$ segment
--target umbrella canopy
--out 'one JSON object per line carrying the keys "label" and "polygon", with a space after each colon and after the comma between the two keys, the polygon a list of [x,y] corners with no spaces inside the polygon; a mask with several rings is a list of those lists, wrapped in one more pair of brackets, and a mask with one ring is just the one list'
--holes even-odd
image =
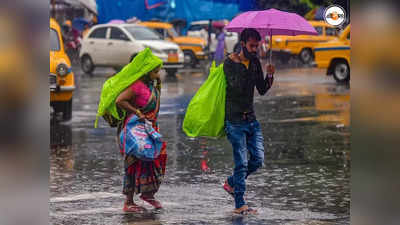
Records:
{"label": "umbrella canopy", "polygon": [[123,24],[126,22],[122,20],[114,19],[116,20],[112,20],[107,23],[109,24]]}
{"label": "umbrella canopy", "polygon": [[212,24],[213,27],[217,28],[221,28],[225,27],[225,24],[223,22],[219,21],[213,21]]}
{"label": "umbrella canopy", "polygon": [[318,35],[317,31],[312,27],[310,23],[302,17],[295,13],[291,13],[274,9],[268,9],[270,10],[258,11],[251,11],[245,12],[241,14],[236,17],[225,27],[228,31],[237,32],[241,32],[245,28],[253,28],[257,30],[262,36],[269,35],[287,35],[291,36],[300,35]]}
{"label": "umbrella canopy", "polygon": [[97,15],[98,14],[97,9],[97,5],[95,0],[78,0],[81,4],[87,8],[88,10]]}

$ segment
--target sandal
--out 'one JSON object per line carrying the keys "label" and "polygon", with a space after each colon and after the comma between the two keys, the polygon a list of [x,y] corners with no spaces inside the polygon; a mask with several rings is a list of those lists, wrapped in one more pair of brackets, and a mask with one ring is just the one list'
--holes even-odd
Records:
{"label": "sandal", "polygon": [[137,213],[144,212],[146,209],[145,208],[140,206],[133,203],[134,204],[130,204],[128,205],[125,201],[123,209],[124,212],[132,212]]}
{"label": "sandal", "polygon": [[141,199],[151,205],[156,209],[161,209],[162,207],[161,203],[153,197],[152,198],[146,197],[145,197],[141,195],[140,198]]}
{"label": "sandal", "polygon": [[228,184],[227,180],[226,180],[223,186],[223,188],[227,193],[233,197],[234,197],[234,189]]}
{"label": "sandal", "polygon": [[257,214],[257,210],[250,208],[246,205],[242,206],[241,208],[237,209],[236,208],[233,212],[234,214],[245,215],[255,215]]}

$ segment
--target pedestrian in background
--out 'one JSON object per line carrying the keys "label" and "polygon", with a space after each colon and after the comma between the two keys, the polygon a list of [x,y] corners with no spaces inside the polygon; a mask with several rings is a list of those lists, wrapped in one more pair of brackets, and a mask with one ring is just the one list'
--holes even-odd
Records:
{"label": "pedestrian in background", "polygon": [[89,23],[84,25],[84,30],[82,32],[82,38],[85,38],[87,35],[90,29],[91,28]]}
{"label": "pedestrian in background", "polygon": [[235,53],[230,54],[224,62],[224,70],[227,85],[226,90],[225,125],[225,130],[228,139],[232,145],[235,165],[233,175],[228,177],[223,186],[224,190],[234,197],[235,201],[235,208],[234,213],[241,214],[253,214],[257,212],[256,210],[249,208],[244,199],[244,195],[246,190],[246,181],[247,177],[263,165],[264,159],[264,140],[260,125],[256,118],[253,105],[254,93],[254,88],[256,88],[260,95],[265,95],[272,85],[273,81],[274,68],[271,64],[267,68],[267,74],[271,75],[264,77],[260,62],[257,56],[257,51],[261,38],[259,33],[255,29],[247,28],[241,32],[240,36],[241,50],[239,54]]}
{"label": "pedestrian in background", "polygon": [[222,26],[221,28],[217,28],[216,34],[217,38],[217,45],[216,50],[214,55],[214,59],[216,63],[217,66],[221,63],[223,62],[225,54],[226,54],[226,48],[225,37],[225,33]]}

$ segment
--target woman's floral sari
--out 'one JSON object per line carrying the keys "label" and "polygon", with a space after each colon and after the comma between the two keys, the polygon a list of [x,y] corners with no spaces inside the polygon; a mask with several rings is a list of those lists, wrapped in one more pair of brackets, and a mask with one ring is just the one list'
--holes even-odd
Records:
{"label": "woman's floral sari", "polygon": [[[165,174],[166,166],[167,155],[166,150],[166,144],[164,141],[160,156],[155,160],[150,162],[142,161],[131,155],[125,155],[125,160],[124,165],[125,171],[123,191],[124,194],[135,193],[135,194],[142,193],[153,193],[157,192],[159,188],[163,178]],[[151,84],[145,85],[150,89],[151,95],[148,100],[147,105],[140,109],[146,116],[148,120],[152,121],[154,129],[159,132],[159,128],[157,122],[160,100],[160,87],[155,87]],[[121,148],[120,151],[124,151]]]}

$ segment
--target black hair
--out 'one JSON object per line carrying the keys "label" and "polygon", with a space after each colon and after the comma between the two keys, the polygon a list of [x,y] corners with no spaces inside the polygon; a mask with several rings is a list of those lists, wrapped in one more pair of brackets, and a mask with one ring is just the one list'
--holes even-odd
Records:
{"label": "black hair", "polygon": [[245,43],[251,38],[255,39],[256,41],[260,41],[261,39],[261,37],[259,33],[256,29],[252,28],[246,28],[241,32],[240,37],[240,41],[243,41]]}

